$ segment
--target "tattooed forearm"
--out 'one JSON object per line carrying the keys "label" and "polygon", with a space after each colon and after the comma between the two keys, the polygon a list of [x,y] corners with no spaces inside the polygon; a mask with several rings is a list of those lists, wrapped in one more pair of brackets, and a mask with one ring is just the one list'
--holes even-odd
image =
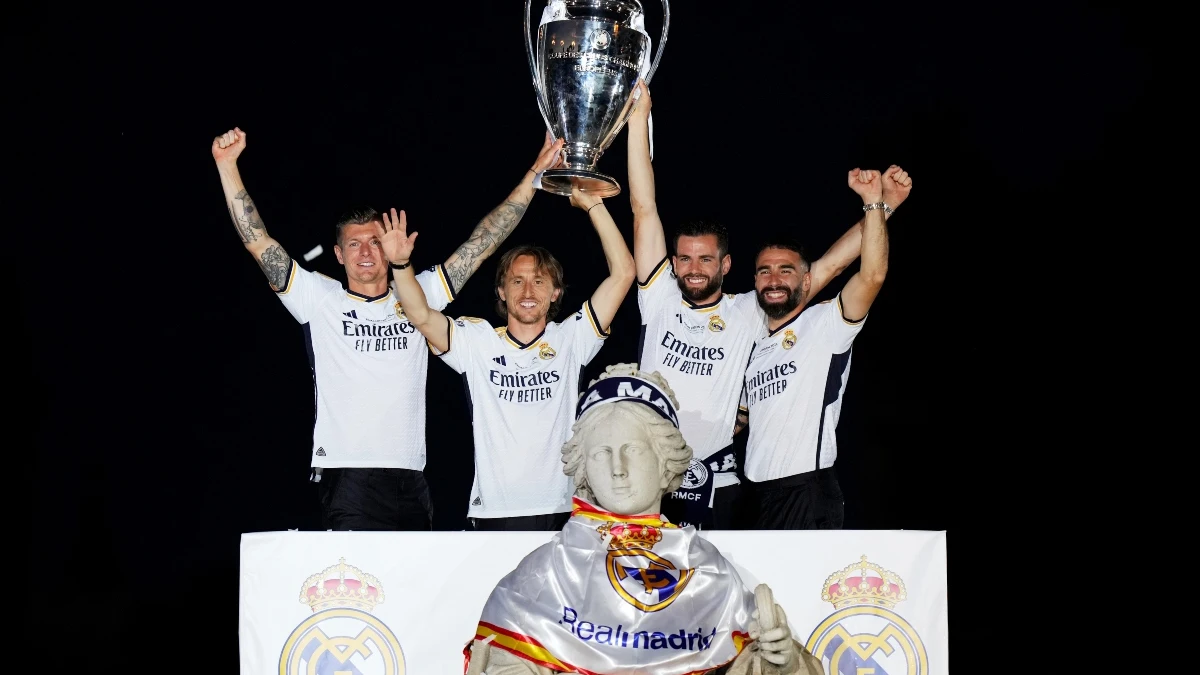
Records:
{"label": "tattooed forearm", "polygon": [[480,221],[466,242],[462,244],[451,258],[446,270],[455,291],[461,290],[470,276],[477,270],[485,258],[495,251],[521,220],[528,206],[528,201],[515,201],[510,199],[494,209]]}
{"label": "tattooed forearm", "polygon": [[265,250],[261,255],[258,261],[271,286],[277,290],[283,289],[292,263],[291,259],[281,246],[275,245]]}
{"label": "tattooed forearm", "polygon": [[265,229],[252,200],[244,188],[236,194],[230,204],[229,209],[239,235],[244,243],[253,243],[265,235]]}

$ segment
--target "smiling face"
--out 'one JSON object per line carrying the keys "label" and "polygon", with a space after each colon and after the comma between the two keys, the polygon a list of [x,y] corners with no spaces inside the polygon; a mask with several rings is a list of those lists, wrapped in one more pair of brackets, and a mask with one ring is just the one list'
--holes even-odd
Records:
{"label": "smiling face", "polygon": [[516,257],[504,278],[503,285],[497,289],[499,297],[505,304],[509,320],[528,325],[545,324],[551,305],[559,296],[562,290],[555,286],[553,279],[547,270],[538,265],[537,259],[531,255],[521,255]]}
{"label": "smiling face", "polygon": [[622,412],[608,417],[603,424],[592,425],[583,432],[582,447],[588,486],[597,504],[605,510],[619,514],[633,515],[659,512],[661,499],[667,488],[663,462],[655,449],[646,424],[633,415]]}
{"label": "smiling face", "polygon": [[720,294],[724,277],[730,269],[731,259],[728,254],[721,255],[717,235],[706,234],[697,236],[680,235],[676,240],[676,255],[671,259],[678,286],[685,297],[695,304],[704,304],[714,301]]}
{"label": "smiling face", "polygon": [[350,290],[366,294],[362,287],[382,283],[386,285],[388,278],[389,268],[384,258],[377,228],[383,225],[379,220],[363,224],[347,225],[341,230],[341,237],[334,249],[337,260],[344,266]]}
{"label": "smiling face", "polygon": [[808,266],[798,252],[789,249],[777,248],[767,248],[760,252],[756,260],[755,273],[755,289],[759,304],[770,319],[778,319],[787,315],[806,302],[811,282]]}

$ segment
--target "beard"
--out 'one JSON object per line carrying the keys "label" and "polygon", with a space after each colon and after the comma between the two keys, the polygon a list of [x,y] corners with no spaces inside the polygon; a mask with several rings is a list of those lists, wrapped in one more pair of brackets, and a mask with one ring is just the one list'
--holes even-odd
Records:
{"label": "beard", "polygon": [[[768,317],[772,319],[778,319],[789,313],[799,306],[803,298],[803,291],[801,287],[792,290],[786,286],[771,286],[756,292],[758,303]],[[775,303],[768,303],[765,299],[765,293],[771,291],[783,291],[788,294],[784,301]]]}
{"label": "beard", "polygon": [[723,275],[718,271],[715,277],[707,277],[708,281],[705,285],[698,289],[693,289],[687,285],[683,277],[678,275],[676,278],[677,284],[685,298],[695,303],[700,302],[710,297],[721,289],[723,282]]}

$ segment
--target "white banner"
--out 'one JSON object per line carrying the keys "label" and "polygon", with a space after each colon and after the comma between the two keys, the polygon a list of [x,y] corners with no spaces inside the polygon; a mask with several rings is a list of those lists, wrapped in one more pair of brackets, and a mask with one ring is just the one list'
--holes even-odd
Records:
{"label": "white banner", "polygon": [[[243,534],[241,543],[239,629],[241,672],[245,675],[462,675],[464,668],[463,649],[474,636],[482,607],[496,583],[530,552],[554,535],[550,532],[285,532]],[[787,614],[794,637],[820,658],[829,675],[948,675],[948,645],[945,531],[715,531],[703,533],[734,565],[749,589],[766,582]]]}

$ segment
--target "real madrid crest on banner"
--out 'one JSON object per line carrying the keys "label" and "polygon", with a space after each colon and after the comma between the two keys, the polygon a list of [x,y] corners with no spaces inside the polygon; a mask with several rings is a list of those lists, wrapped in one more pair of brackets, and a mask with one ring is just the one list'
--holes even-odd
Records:
{"label": "real madrid crest on banner", "polygon": [[312,609],[313,614],[293,630],[282,649],[279,664],[279,675],[338,675],[345,673],[368,675],[406,675],[405,662],[399,642],[390,629],[369,612],[384,601],[383,589],[378,579],[346,563],[343,557],[337,564],[309,577],[302,585],[299,601]]}
{"label": "real madrid crest on banner", "polygon": [[836,611],[819,624],[807,641],[806,648],[820,660],[827,673],[872,673],[894,675],[925,675],[929,673],[928,658],[924,645],[910,623],[894,611],[896,605],[908,598],[904,582],[896,574],[868,561],[864,554],[859,561],[829,576],[822,588],[822,600],[832,603]]}
{"label": "real madrid crest on banner", "polygon": [[663,609],[675,602],[694,574],[694,569],[680,569],[670,560],[652,551],[654,545],[663,539],[661,531],[653,526],[621,523],[616,524],[606,523],[596,529],[600,534],[609,538],[606,568],[611,585],[620,597],[631,605],[643,611],[652,612]]}

